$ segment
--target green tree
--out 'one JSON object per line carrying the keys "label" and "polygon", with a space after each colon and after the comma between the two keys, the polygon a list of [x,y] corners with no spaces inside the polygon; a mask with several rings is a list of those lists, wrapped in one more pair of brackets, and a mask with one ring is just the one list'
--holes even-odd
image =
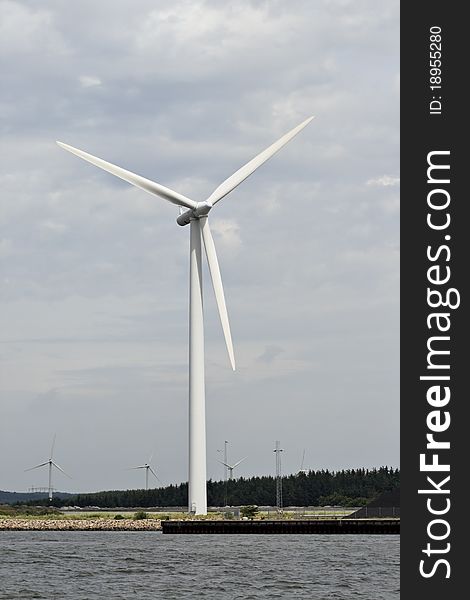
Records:
{"label": "green tree", "polygon": [[240,510],[241,516],[246,518],[251,519],[255,518],[259,512],[257,506],[253,505],[250,505],[246,506],[242,506]]}

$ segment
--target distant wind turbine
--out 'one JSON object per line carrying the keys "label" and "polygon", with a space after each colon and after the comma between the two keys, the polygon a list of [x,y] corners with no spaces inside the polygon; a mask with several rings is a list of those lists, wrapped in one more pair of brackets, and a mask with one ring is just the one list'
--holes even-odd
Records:
{"label": "distant wind turbine", "polygon": [[202,253],[201,234],[203,241],[219,314],[232,369],[235,370],[235,359],[221,276],[215,247],[208,221],[208,215],[214,205],[227,195],[277,152],[305,127],[310,123],[314,117],[310,117],[294,128],[238,170],[215,189],[213,193],[203,202],[198,202],[164,186],[61,142],[57,142],[59,146],[81,158],[143,190],[171,202],[179,207],[179,215],[176,220],[180,226],[190,225],[190,297],[189,320],[189,464],[188,495],[189,511],[195,514],[207,515],[205,394],[203,311],[202,276]]}
{"label": "distant wind turbine", "polygon": [[229,476],[229,480],[232,480],[233,476],[233,471],[240,463],[244,461],[247,457],[245,457],[243,458],[237,462],[235,464],[231,465],[223,461],[218,461],[222,463],[228,470]]}
{"label": "distant wind turbine", "polygon": [[24,470],[27,472],[48,465],[48,496],[50,503],[53,497],[52,474],[52,467],[54,467],[60,471],[65,475],[70,478],[72,477],[66,473],[53,459],[53,453],[56,439],[56,435],[54,435],[49,460],[30,468]]}
{"label": "distant wind turbine", "polygon": [[305,449],[304,448],[303,452],[301,464],[298,474],[302,473],[303,474],[308,475],[309,473],[309,469],[305,469],[304,466],[305,453]]}
{"label": "distant wind turbine", "polygon": [[156,473],[150,464],[152,460],[153,454],[145,464],[134,467],[131,467],[130,470],[143,469],[145,469],[145,489],[148,490],[148,486],[149,472],[153,474],[157,481],[161,482]]}

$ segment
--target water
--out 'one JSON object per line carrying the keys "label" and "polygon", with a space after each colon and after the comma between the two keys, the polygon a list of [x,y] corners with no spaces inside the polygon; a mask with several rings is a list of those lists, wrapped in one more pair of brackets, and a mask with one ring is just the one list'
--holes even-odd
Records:
{"label": "water", "polygon": [[4,532],[0,533],[0,599],[89,600],[94,599],[179,600],[204,598],[222,600],[280,599],[339,600],[399,600],[399,536],[296,535],[165,535],[155,532]]}

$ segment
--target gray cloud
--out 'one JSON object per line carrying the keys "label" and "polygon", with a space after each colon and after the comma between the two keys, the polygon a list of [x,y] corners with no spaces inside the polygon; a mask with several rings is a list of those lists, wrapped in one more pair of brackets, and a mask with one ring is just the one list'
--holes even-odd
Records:
{"label": "gray cloud", "polygon": [[268,345],[264,350],[262,354],[258,356],[257,360],[266,363],[270,363],[284,351],[281,347],[274,345]]}

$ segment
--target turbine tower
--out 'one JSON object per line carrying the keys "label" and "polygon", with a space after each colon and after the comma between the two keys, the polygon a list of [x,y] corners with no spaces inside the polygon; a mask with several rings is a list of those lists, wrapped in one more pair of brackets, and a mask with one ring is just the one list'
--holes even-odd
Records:
{"label": "turbine tower", "polygon": [[141,469],[145,469],[145,489],[148,490],[148,479],[149,471],[153,474],[157,481],[161,482],[153,468],[151,466],[151,462],[153,455],[149,458],[149,459],[145,464],[129,468],[132,470]]}
{"label": "turbine tower", "polygon": [[55,444],[56,436],[54,435],[50,454],[50,458],[46,461],[31,468],[25,469],[25,472],[31,471],[44,466],[48,465],[48,494],[49,502],[51,502],[53,497],[52,472],[53,466],[60,471],[65,475],[70,478],[71,478],[53,459],[53,453]]}
{"label": "turbine tower", "polygon": [[58,142],[59,146],[83,159],[145,191],[158,196],[178,206],[180,211],[177,222],[181,226],[190,225],[190,296],[189,319],[189,466],[188,497],[189,511],[195,514],[207,515],[206,464],[205,396],[203,314],[202,277],[202,237],[219,314],[232,369],[235,370],[235,362],[229,322],[217,256],[208,220],[208,215],[214,205],[228,194],[278,151],[305,127],[310,123],[314,117],[310,117],[294,128],[238,170],[215,189],[213,193],[203,202],[197,202],[160,184],[147,179],[66,144]]}

